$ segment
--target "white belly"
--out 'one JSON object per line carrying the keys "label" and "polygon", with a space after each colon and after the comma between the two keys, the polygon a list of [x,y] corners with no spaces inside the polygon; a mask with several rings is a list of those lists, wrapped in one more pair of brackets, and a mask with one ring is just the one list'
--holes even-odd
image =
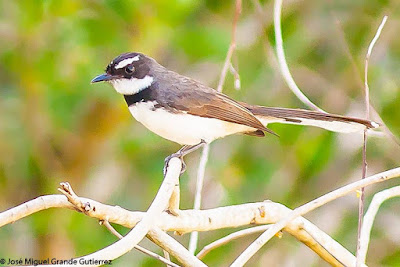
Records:
{"label": "white belly", "polygon": [[168,112],[164,109],[160,109],[152,110],[154,106],[154,102],[141,102],[129,107],[130,112],[136,120],[140,122],[151,131],[164,138],[181,144],[194,145],[199,143],[203,140],[208,143],[209,143],[216,139],[229,135],[254,130],[254,128],[242,125],[227,122],[216,119],[200,117],[188,114],[175,114]]}

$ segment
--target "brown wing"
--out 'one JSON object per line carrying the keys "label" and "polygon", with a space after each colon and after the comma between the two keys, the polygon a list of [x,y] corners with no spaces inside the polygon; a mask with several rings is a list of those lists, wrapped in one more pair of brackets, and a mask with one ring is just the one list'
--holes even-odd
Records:
{"label": "brown wing", "polygon": [[[162,99],[168,99],[166,104],[170,107],[179,110],[185,111],[190,114],[202,117],[213,118],[229,122],[245,125],[259,130],[268,132],[276,135],[275,133],[264,126],[249,110],[227,96],[212,89],[198,82],[188,78],[181,76],[179,82],[173,84],[169,84],[168,89],[161,91],[167,92]],[[179,86],[175,85],[178,83]]]}
{"label": "brown wing", "polygon": [[214,118],[234,123],[241,124],[257,129],[262,130],[267,130],[256,117],[248,110],[232,100],[225,96],[221,94],[216,93],[212,94],[204,95],[201,99],[207,101],[198,101],[197,105],[191,105],[187,112],[190,114],[199,116],[204,117]]}

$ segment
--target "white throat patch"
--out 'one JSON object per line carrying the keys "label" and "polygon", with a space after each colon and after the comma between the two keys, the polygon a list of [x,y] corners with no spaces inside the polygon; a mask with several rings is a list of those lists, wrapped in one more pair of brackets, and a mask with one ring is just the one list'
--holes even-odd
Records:
{"label": "white throat patch", "polygon": [[140,79],[136,78],[126,79],[124,78],[112,80],[110,82],[118,93],[126,95],[133,95],[145,89],[151,85],[153,81],[154,80],[152,76],[150,76],[146,75],[144,78]]}
{"label": "white throat patch", "polygon": [[136,56],[131,58],[129,58],[125,59],[118,63],[115,67],[115,69],[120,69],[125,67],[135,61],[138,61],[139,59],[139,55]]}

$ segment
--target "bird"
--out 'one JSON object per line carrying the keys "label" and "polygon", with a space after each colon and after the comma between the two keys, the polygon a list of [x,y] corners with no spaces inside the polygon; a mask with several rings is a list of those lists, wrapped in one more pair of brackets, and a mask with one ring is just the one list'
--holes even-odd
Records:
{"label": "bird", "polygon": [[112,60],[107,66],[104,74],[98,75],[90,83],[109,82],[117,92],[123,96],[131,114],[138,121],[151,131],[163,138],[183,145],[179,151],[165,158],[164,175],[170,158],[177,157],[182,161],[182,173],[185,168],[183,157],[205,144],[224,137],[235,134],[243,134],[252,136],[263,137],[265,133],[278,135],[266,126],[271,123],[281,123],[314,126],[337,132],[348,133],[377,128],[379,124],[373,121],[363,119],[308,110],[276,107],[266,107],[237,101],[222,93],[198,81],[175,72],[164,67],[151,57],[139,52],[131,52],[121,54]]}

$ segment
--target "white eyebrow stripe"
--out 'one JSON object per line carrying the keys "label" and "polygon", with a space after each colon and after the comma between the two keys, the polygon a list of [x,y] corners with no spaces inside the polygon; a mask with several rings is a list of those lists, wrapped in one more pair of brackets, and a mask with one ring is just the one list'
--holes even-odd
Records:
{"label": "white eyebrow stripe", "polygon": [[129,58],[125,59],[118,63],[115,67],[115,69],[118,69],[123,68],[128,65],[135,61],[138,61],[139,59],[139,55],[136,56],[132,58]]}

